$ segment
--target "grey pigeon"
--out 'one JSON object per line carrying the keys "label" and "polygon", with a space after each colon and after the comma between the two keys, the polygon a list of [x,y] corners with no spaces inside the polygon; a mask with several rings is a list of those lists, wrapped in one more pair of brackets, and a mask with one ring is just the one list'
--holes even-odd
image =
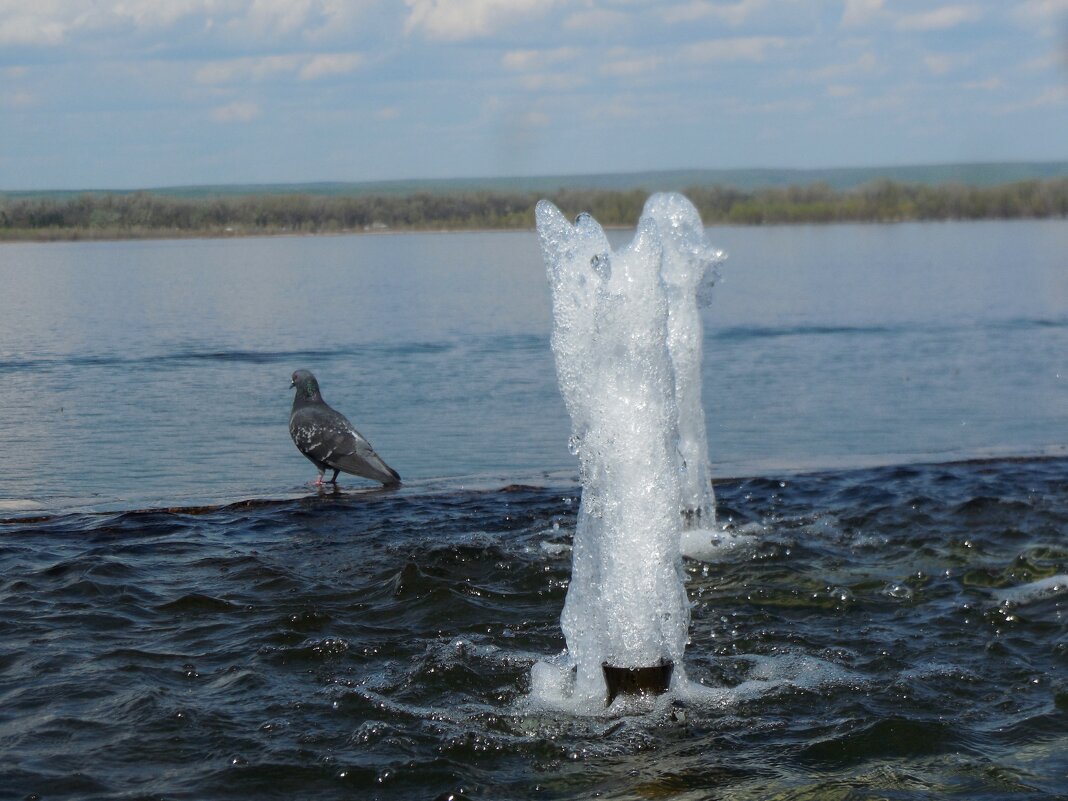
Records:
{"label": "grey pigeon", "polygon": [[291,388],[296,388],[289,424],[289,431],[295,444],[302,454],[315,464],[320,473],[315,485],[322,485],[325,470],[330,467],[334,472],[330,483],[336,483],[340,471],[382,482],[386,486],[400,484],[400,476],[379,457],[368,442],[344,416],[329,406],[322,398],[317,380],[309,370],[299,369],[292,374]]}

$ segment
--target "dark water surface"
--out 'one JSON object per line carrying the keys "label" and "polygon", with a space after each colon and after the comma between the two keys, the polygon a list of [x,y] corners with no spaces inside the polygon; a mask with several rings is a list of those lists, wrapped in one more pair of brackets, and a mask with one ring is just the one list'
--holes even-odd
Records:
{"label": "dark water surface", "polygon": [[558,620],[570,572],[569,547],[577,506],[575,487],[512,487],[489,491],[347,493],[190,513],[157,511],[69,515],[0,525],[0,796],[83,799],[481,798],[485,799],[812,798],[1063,798],[1068,781],[1068,459],[1032,459],[873,469],[729,481],[717,487],[722,517],[758,540],[719,565],[688,564],[693,616],[685,667],[690,679],[720,690],[709,702],[651,708],[642,714],[584,719],[540,712],[527,701],[531,664],[563,648]]}
{"label": "dark water surface", "polygon": [[[684,670],[704,700],[667,699],[590,720],[542,710],[529,696],[530,666],[564,648],[560,625],[579,490],[548,344],[551,320],[543,266],[534,233],[0,246],[0,799],[529,799],[1068,798],[1068,222],[712,229],[711,240],[731,253],[705,319],[704,397],[721,520],[756,540],[715,563],[687,565],[693,620]],[[316,473],[288,440],[289,374],[300,366],[318,373],[326,398],[348,415],[406,481],[399,491],[376,491],[349,477],[340,493],[320,495],[306,484]]]}

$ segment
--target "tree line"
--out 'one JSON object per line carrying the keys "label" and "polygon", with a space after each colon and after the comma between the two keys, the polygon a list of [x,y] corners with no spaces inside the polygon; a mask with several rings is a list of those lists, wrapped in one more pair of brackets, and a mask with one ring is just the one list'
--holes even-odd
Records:
{"label": "tree line", "polygon": [[[255,194],[219,197],[179,197],[156,193],[86,193],[71,197],[0,197],[0,239],[25,240],[133,238],[301,233],[310,234],[389,230],[495,230],[532,228],[539,193],[488,191],[448,193],[416,192],[406,195]],[[825,184],[748,190],[716,186],[697,186],[684,190],[707,224],[758,224],[1048,218],[1068,218],[1068,179],[1026,181],[994,186],[900,184],[885,180],[852,190],[836,190]],[[570,217],[587,210],[604,226],[635,226],[649,192],[645,190],[561,190],[547,196]]]}

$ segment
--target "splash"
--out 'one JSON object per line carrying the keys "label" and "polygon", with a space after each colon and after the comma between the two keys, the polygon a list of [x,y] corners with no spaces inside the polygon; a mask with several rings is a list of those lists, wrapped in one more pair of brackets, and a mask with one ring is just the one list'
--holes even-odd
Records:
{"label": "splash", "polygon": [[631,244],[614,253],[602,228],[586,213],[570,224],[553,204],[543,200],[536,208],[537,224],[551,288],[554,318],[552,344],[561,392],[572,420],[571,449],[579,458],[583,490],[574,541],[571,580],[561,620],[568,651],[552,663],[538,663],[532,673],[533,694],[569,701],[573,710],[603,711],[607,692],[603,666],[633,670],[673,664],[673,685],[685,680],[681,667],[690,616],[682,574],[682,530],[709,531],[716,521],[700,392],[701,333],[697,301],[711,281],[710,267],[723,256],[707,245],[697,210],[680,194],[662,194],[649,198]]}
{"label": "splash", "polygon": [[712,247],[708,241],[698,212],[689,200],[677,193],[660,193],[649,197],[642,213],[653,220],[661,237],[663,250],[660,272],[668,299],[668,348],[675,381],[675,396],[678,409],[678,452],[682,523],[681,548],[683,555],[697,559],[712,559],[722,550],[737,544],[738,540],[717,530],[714,493],[701,388],[701,378],[703,329],[699,309],[709,304],[716,277],[715,266],[725,259],[724,253]]}

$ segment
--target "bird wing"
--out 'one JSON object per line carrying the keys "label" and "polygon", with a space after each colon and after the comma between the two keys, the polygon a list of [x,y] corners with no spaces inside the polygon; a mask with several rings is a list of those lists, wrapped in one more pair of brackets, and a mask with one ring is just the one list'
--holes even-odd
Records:
{"label": "bird wing", "polygon": [[292,414],[290,421],[290,432],[299,450],[315,463],[385,483],[395,483],[400,480],[399,475],[380,458],[369,443],[344,416],[323,403],[322,406],[300,408]]}

